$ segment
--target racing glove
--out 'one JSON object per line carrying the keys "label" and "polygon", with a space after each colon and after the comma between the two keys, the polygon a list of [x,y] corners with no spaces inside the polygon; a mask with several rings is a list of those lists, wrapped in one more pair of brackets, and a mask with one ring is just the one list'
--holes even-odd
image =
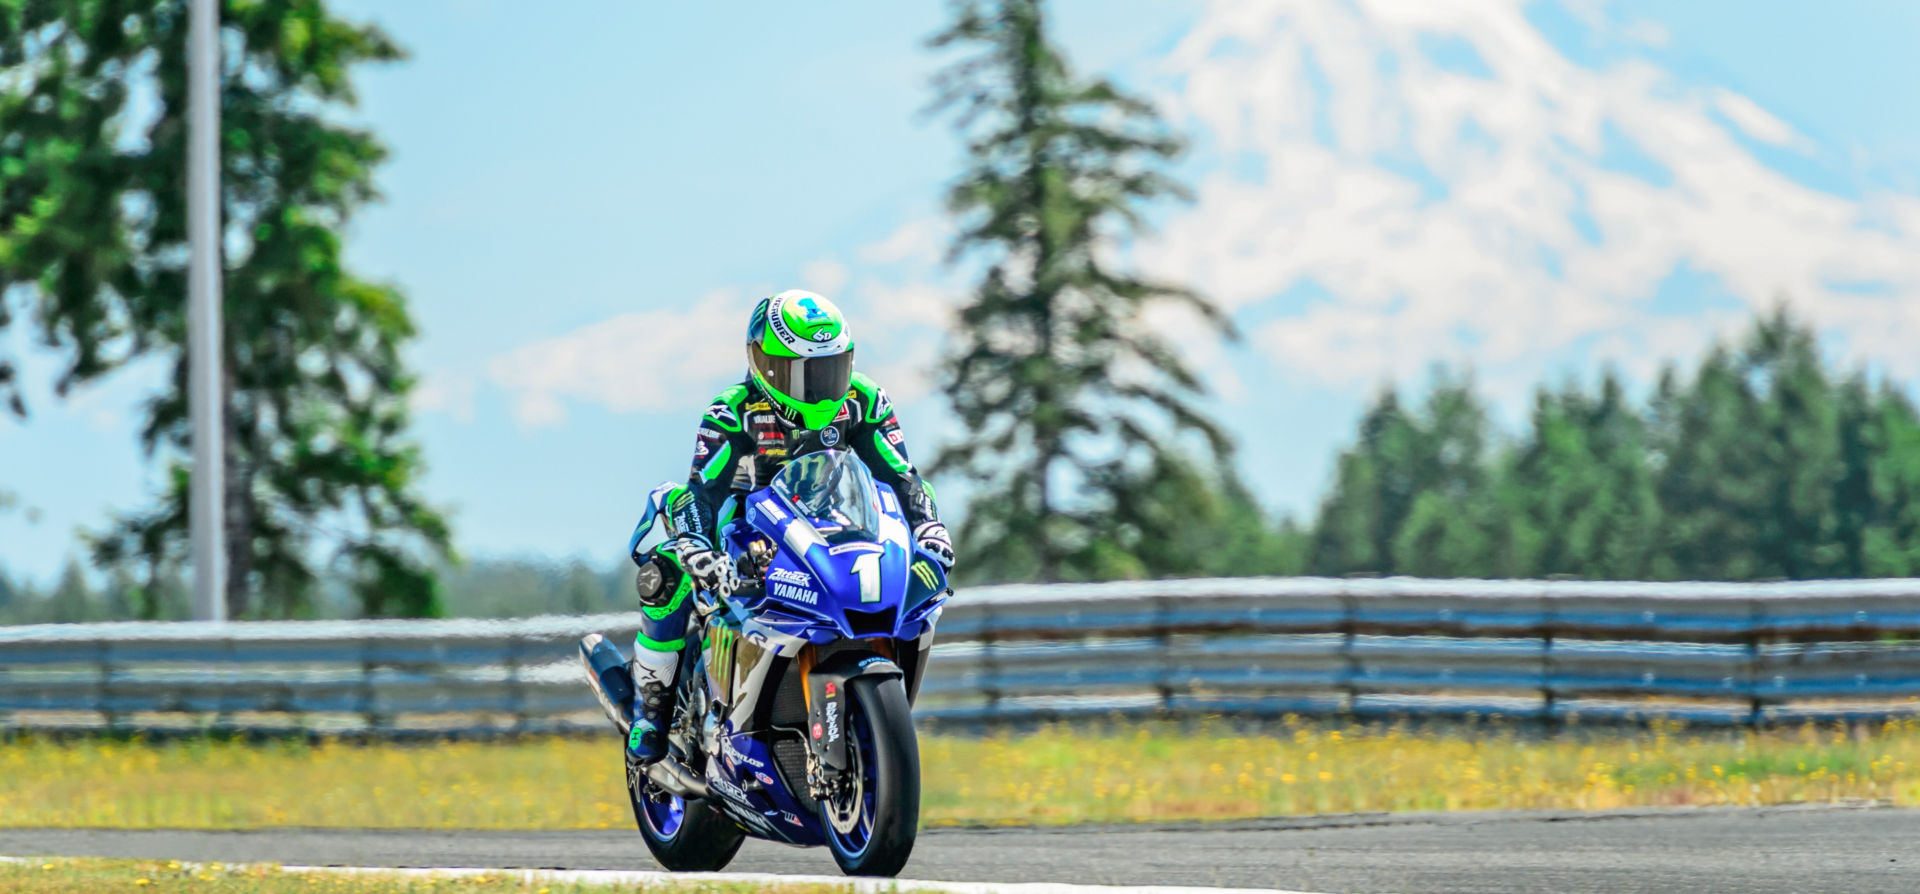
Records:
{"label": "racing glove", "polygon": [[685,536],[663,543],[662,549],[672,553],[677,558],[682,569],[693,579],[695,586],[717,600],[730,596],[740,583],[732,559],[724,553],[714,550],[697,540]]}
{"label": "racing glove", "polygon": [[950,570],[955,562],[950,534],[944,524],[936,520],[922,522],[914,531],[914,538],[919,549],[941,564],[943,568]]}

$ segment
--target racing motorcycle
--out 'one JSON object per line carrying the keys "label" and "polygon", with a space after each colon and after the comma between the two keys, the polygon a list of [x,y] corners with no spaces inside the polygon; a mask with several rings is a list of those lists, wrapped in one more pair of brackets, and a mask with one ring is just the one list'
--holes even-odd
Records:
{"label": "racing motorcycle", "polygon": [[[920,794],[918,748],[911,715],[943,605],[951,595],[943,568],[913,545],[897,497],[850,452],[828,449],[791,460],[766,487],[730,501],[721,513],[720,538],[741,572],[742,586],[730,597],[716,600],[699,594],[689,635],[701,648],[682,650],[676,710],[667,736],[669,754],[654,764],[628,768],[627,785],[638,829],[655,859],[670,871],[717,871],[729,863],[746,835],[798,846],[827,846],[845,874],[893,876],[906,864],[916,839]],[[624,655],[600,634],[589,634],[579,645],[589,684],[624,740],[633,685]],[[674,484],[656,487],[630,547],[638,545],[685,492]]]}

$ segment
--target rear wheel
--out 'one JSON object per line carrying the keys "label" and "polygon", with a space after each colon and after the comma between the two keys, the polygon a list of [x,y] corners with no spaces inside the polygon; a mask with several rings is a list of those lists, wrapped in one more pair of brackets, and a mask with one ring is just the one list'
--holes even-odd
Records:
{"label": "rear wheel", "polygon": [[628,788],[637,824],[650,852],[663,868],[672,871],[718,871],[726,867],[742,845],[744,834],[730,819],[704,801],[689,801],[661,790],[644,776],[642,768],[629,769]]}
{"label": "rear wheel", "polygon": [[821,806],[829,846],[840,868],[849,875],[894,876],[907,864],[916,838],[920,799],[919,756],[908,701],[900,678],[864,676],[850,680],[851,703],[847,720],[853,765],[848,786]]}

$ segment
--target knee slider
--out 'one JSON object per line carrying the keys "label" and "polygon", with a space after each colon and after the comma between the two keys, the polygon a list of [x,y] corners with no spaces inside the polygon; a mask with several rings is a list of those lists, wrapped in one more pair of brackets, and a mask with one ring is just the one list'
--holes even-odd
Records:
{"label": "knee slider", "polygon": [[651,558],[640,565],[636,573],[635,586],[639,601],[644,606],[657,608],[669,604],[677,588],[677,580],[670,580],[657,558]]}

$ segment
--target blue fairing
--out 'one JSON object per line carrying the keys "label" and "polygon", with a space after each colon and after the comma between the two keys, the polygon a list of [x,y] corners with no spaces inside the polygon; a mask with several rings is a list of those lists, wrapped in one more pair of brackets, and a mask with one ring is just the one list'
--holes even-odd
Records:
{"label": "blue fairing", "polygon": [[[745,515],[728,527],[728,540],[736,556],[746,554],[748,542],[758,533],[779,547],[767,574],[765,596],[741,607],[744,613],[774,629],[818,643],[845,638],[891,636],[912,640],[923,632],[932,597],[945,591],[945,576],[938,564],[915,555],[896,496],[886,484],[873,484],[880,517],[879,538],[830,544],[814,522],[785,506],[772,489],[762,489],[749,496]],[[916,558],[922,569],[913,570]]]}
{"label": "blue fairing", "polygon": [[[888,639],[898,648],[922,637],[945,598],[947,581],[938,563],[915,550],[895,492],[874,480],[850,453],[796,459],[769,486],[745,496],[742,511],[722,525],[722,542],[745,568],[756,544],[773,547],[762,588],[746,587],[724,604],[721,618],[747,642],[757,643],[776,656],[794,657],[808,643],[819,645],[850,639]],[[736,822],[756,836],[798,845],[825,844],[827,828],[788,785],[805,786],[805,779],[784,779],[766,743],[803,733],[789,728],[743,730],[735,725],[752,715],[749,703],[719,717],[720,754],[710,756],[705,773],[714,796],[726,802]],[[731,693],[713,691],[715,700],[731,701]],[[709,686],[723,685],[709,676]]]}
{"label": "blue fairing", "polygon": [[812,846],[823,844],[825,828],[817,819],[782,782],[766,745],[750,735],[735,733],[729,728],[723,736],[724,746],[716,764],[725,769],[742,784],[750,778],[758,784],[748,803],[767,821],[763,833],[770,829],[772,839],[795,845]]}

